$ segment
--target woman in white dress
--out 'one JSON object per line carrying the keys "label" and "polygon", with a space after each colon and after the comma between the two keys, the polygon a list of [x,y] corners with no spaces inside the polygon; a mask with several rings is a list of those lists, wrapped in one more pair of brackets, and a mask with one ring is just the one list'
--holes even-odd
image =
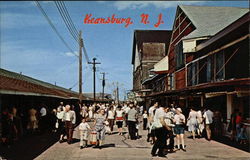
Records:
{"label": "woman in white dress", "polygon": [[204,127],[203,119],[201,110],[198,110],[197,113],[197,119],[198,125],[197,132],[199,137],[201,137]]}
{"label": "woman in white dress", "polygon": [[81,114],[83,118],[86,118],[88,116],[88,112],[87,109],[88,109],[86,105],[83,105],[82,109],[81,107]]}
{"label": "woman in white dress", "polygon": [[108,119],[109,125],[111,132],[112,135],[113,130],[115,115],[115,111],[112,105],[111,105],[107,113],[107,117]]}
{"label": "woman in white dress", "polygon": [[191,133],[192,132],[193,139],[195,139],[195,132],[197,129],[198,124],[197,120],[198,116],[197,112],[193,109],[191,107],[189,114],[189,116],[187,120],[189,121],[188,125],[188,129]]}
{"label": "woman in white dress", "polygon": [[90,105],[88,111],[89,109],[88,114],[90,119],[94,118],[93,117],[93,107],[94,106]]}

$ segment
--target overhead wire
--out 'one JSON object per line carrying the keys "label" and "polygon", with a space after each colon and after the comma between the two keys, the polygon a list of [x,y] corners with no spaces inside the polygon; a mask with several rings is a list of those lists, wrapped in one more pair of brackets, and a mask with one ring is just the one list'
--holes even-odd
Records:
{"label": "overhead wire", "polygon": [[63,7],[66,14],[66,18],[67,16],[72,26],[73,30],[77,36],[79,33],[75,26],[69,13],[64,2],[65,1],[58,1],[61,2],[62,6]]}
{"label": "overhead wire", "polygon": [[58,1],[54,1],[55,4],[57,9],[58,9],[59,12],[66,26],[66,27],[70,33],[72,37],[73,37],[76,42],[78,42],[77,33],[76,34],[73,28],[72,25],[69,21],[70,21],[67,17],[65,13],[65,9],[63,7],[62,9],[62,4]]}
{"label": "overhead wire", "polygon": [[78,56],[70,47],[64,39],[56,28],[55,26],[50,19],[47,14],[38,1],[35,1],[36,6],[37,6],[47,21],[50,25],[53,30],[57,35],[63,43],[69,50],[73,54],[78,57]]}
{"label": "overhead wire", "polygon": [[[69,13],[66,6],[63,1],[55,1],[56,8],[57,8],[67,28],[69,32],[73,38],[78,44],[81,43],[77,37],[78,37],[78,31],[75,26]],[[69,50],[73,54],[77,57],[79,57],[71,48],[61,35],[55,26],[52,22],[50,18],[48,16],[45,10],[44,10],[39,2],[40,1],[35,1],[37,7],[38,7],[45,18],[46,19],[53,30],[57,35],[63,43]],[[82,40],[82,47],[87,64],[90,62],[90,60],[85,46],[84,43],[83,38]],[[88,65],[87,66],[87,68],[90,69]]]}
{"label": "overhead wire", "polygon": [[[75,26],[70,15],[64,2],[62,1],[55,1],[55,3],[67,27],[74,39],[79,43],[81,43],[76,37],[78,36],[78,31]],[[83,38],[82,40],[82,46],[85,58],[87,63],[91,61],[90,60],[85,46],[84,43]]]}

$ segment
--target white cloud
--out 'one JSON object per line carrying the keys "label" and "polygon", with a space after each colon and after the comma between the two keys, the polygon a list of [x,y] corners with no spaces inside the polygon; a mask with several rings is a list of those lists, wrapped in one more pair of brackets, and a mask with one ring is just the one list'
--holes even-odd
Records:
{"label": "white cloud", "polygon": [[[54,84],[54,82],[57,82],[57,85],[68,88],[77,81],[77,69],[78,67],[76,59],[71,59],[61,55],[60,53],[50,48],[40,48],[36,46],[32,45],[32,47],[29,43],[22,40],[18,40],[16,41],[1,41],[0,50],[0,67],[12,71],[17,72],[21,72],[25,75],[31,76],[31,77]],[[70,76],[68,76],[70,72]]]}
{"label": "white cloud", "polygon": [[175,7],[180,4],[190,5],[195,4],[200,4],[205,2],[197,1],[118,1],[113,3],[114,7],[115,7],[119,10],[130,9],[139,9],[147,7],[151,5],[157,8],[168,8]]}
{"label": "white cloud", "polygon": [[76,51],[73,52],[75,53],[69,52],[68,52],[63,53],[67,56],[72,57],[77,55],[78,57],[79,53]]}
{"label": "white cloud", "polygon": [[97,3],[106,3],[106,1],[97,1]]}
{"label": "white cloud", "polygon": [[55,2],[53,1],[42,1],[42,3],[46,4],[53,3]]}

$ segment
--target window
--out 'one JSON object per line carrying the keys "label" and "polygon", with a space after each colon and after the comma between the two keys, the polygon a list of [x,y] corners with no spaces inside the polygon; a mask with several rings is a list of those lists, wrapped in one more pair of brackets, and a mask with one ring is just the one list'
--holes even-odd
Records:
{"label": "window", "polygon": [[184,65],[184,60],[183,47],[183,43],[181,42],[179,43],[175,46],[175,55],[176,65],[176,69],[179,69],[183,67]]}
{"label": "window", "polygon": [[214,73],[214,66],[213,59],[214,61],[213,54],[211,57],[210,55],[207,59],[207,82],[213,82],[213,81],[214,77],[213,79]]}
{"label": "window", "polygon": [[187,74],[189,75],[187,75],[188,81],[188,86],[192,86],[198,84],[198,76],[197,72],[198,68],[198,63],[196,62],[191,64],[188,66]]}
{"label": "window", "polygon": [[173,90],[174,88],[174,81],[173,74],[170,74],[168,78],[168,90]]}
{"label": "window", "polygon": [[191,71],[192,64],[190,65],[188,65],[187,70],[187,85],[190,86],[192,85],[191,81],[192,77],[192,71],[191,73],[192,69]]}
{"label": "window", "polygon": [[220,52],[216,54],[215,53],[216,61],[216,79],[217,81],[224,80],[224,69],[225,69],[223,65],[224,65],[224,52]]}
{"label": "window", "polygon": [[199,67],[198,72],[199,70],[198,78],[199,78],[198,82],[199,84],[204,83],[208,82],[207,81],[207,58],[205,58],[201,60],[197,63],[199,63]]}

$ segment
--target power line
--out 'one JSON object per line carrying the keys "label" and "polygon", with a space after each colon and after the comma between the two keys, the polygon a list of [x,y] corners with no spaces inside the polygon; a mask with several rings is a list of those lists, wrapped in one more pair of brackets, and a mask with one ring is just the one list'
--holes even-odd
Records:
{"label": "power line", "polygon": [[[65,1],[61,1],[63,7],[66,13],[66,15],[70,21],[71,25],[72,23],[73,30],[74,30],[76,35],[78,35],[78,31],[75,26],[69,13],[64,2]],[[59,2],[60,2],[60,1],[59,0]]]}
{"label": "power line", "polygon": [[90,62],[87,52],[83,41],[83,45],[82,48],[83,46],[83,50],[87,63],[89,63]]}
{"label": "power line", "polygon": [[66,26],[70,32],[70,33],[75,40],[79,43],[82,43],[83,50],[85,58],[88,64],[90,62],[89,57],[87,53],[87,51],[84,44],[83,39],[82,42],[79,42],[77,38],[76,38],[78,34],[78,31],[75,26],[70,15],[64,2],[62,1],[55,1],[56,6],[62,17]]}
{"label": "power line", "polygon": [[63,7],[62,9],[62,4],[58,1],[54,1],[55,4],[57,9],[58,9],[59,12],[68,30],[74,39],[78,42],[77,36],[77,32],[76,34],[73,28],[72,25],[69,21],[70,21],[67,17],[65,13],[65,9]]}
{"label": "power line", "polygon": [[53,30],[54,30],[57,35],[68,49],[71,51],[69,52],[73,52],[71,53],[78,57],[78,55],[74,53],[74,52],[69,46],[67,43],[60,34],[50,19],[43,8],[42,7],[38,1],[35,1],[36,5],[40,10],[45,18],[48,22]]}
{"label": "power line", "polygon": [[79,82],[76,82],[73,86],[69,88],[69,90],[73,89]]}

